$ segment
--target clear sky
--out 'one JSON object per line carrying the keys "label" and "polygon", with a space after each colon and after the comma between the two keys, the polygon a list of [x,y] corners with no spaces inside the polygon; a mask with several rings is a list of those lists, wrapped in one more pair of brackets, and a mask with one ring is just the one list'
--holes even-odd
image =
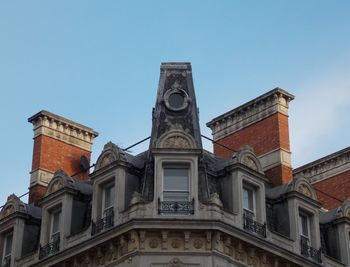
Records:
{"label": "clear sky", "polygon": [[[22,194],[26,192],[29,184],[33,142],[32,126],[27,122],[27,118],[39,111],[45,109],[93,128],[100,133],[93,147],[93,162],[97,158],[105,143],[111,140],[123,148],[149,136],[151,127],[151,111],[155,102],[160,63],[168,61],[188,61],[192,63],[202,133],[210,137],[210,131],[205,125],[209,120],[278,86],[297,96],[290,106],[290,130],[293,166],[297,167],[323,156],[349,146],[350,115],[350,1],[295,0],[255,1],[246,0],[208,1],[163,1],[115,1],[27,1],[0,1],[0,112],[2,116],[0,136],[0,207],[11,193]],[[144,149],[145,145],[132,150],[137,153]],[[206,149],[211,145],[205,142]]]}

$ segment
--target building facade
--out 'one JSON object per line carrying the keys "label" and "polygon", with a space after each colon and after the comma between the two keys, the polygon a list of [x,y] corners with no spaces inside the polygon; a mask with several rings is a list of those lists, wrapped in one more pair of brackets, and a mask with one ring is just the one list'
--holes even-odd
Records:
{"label": "building facade", "polygon": [[[205,267],[227,267],[256,266],[260,267],[307,266],[350,266],[350,192],[348,184],[350,175],[350,149],[343,150],[294,170],[291,165],[288,124],[288,104],[295,97],[282,89],[277,88],[208,122],[213,134],[214,154],[203,149],[191,67],[190,63],[162,63],[156,102],[152,115],[152,128],[148,150],[134,156],[111,142],[105,145],[95,164],[90,164],[91,146],[98,133],[92,129],[44,110],[29,118],[34,127],[34,147],[28,205],[14,195],[9,196],[0,213],[0,252],[1,266],[47,266],[68,267],[96,266]],[[341,194],[336,193],[334,186],[341,188]]]}

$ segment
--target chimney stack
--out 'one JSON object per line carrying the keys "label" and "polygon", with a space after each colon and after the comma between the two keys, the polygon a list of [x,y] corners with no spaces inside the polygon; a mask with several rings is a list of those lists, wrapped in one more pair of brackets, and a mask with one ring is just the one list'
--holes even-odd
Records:
{"label": "chimney stack", "polygon": [[[271,183],[276,185],[288,183],[292,178],[291,154],[290,149],[288,119],[288,104],[295,97],[279,87],[268,92],[226,113],[215,118],[206,124],[211,128],[214,141],[218,142],[235,150],[238,150],[245,145],[250,145],[254,150],[256,154],[259,158],[266,176],[270,179]],[[230,157],[232,152],[219,145],[214,143],[214,154],[224,157]]]}
{"label": "chimney stack", "polygon": [[33,124],[34,137],[34,141],[32,165],[29,193],[29,203],[35,203],[44,196],[47,186],[54,174],[58,170],[63,170],[70,176],[74,175],[74,179],[84,180],[88,178],[89,170],[84,169],[85,166],[82,167],[82,160],[84,165],[90,165],[91,149],[94,138],[98,136],[98,133],[87,127],[69,120],[47,111],[41,111],[27,120]]}

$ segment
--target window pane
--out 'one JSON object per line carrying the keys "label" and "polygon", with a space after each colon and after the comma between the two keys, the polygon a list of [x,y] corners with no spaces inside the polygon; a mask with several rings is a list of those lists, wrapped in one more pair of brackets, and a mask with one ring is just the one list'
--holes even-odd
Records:
{"label": "window pane", "polygon": [[179,190],[184,191],[188,191],[189,186],[188,183],[188,168],[165,168],[164,171],[164,190],[169,190],[174,191]]}
{"label": "window pane", "polygon": [[189,192],[180,192],[164,191],[163,194],[163,200],[166,201],[188,201],[189,199]]}
{"label": "window pane", "polygon": [[59,211],[55,211],[54,213],[53,211],[52,218],[52,233],[50,234],[54,234],[58,232],[59,232],[60,215],[62,213]]}
{"label": "window pane", "polygon": [[110,185],[105,188],[104,209],[106,209],[113,206],[114,202],[114,198],[115,194],[114,185]]}
{"label": "window pane", "polygon": [[307,237],[309,236],[308,223],[308,217],[305,215],[301,214],[300,213],[299,218],[300,231],[302,235]]}
{"label": "window pane", "polygon": [[6,236],[5,253],[4,257],[5,256],[9,255],[11,254],[12,246],[13,235],[12,233]]}
{"label": "window pane", "polygon": [[253,191],[251,189],[243,188],[243,208],[252,211],[254,211],[253,194]]}

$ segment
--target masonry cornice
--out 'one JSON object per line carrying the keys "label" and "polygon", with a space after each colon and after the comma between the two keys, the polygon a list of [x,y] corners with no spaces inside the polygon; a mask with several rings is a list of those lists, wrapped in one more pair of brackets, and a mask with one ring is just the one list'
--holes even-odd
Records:
{"label": "masonry cornice", "polygon": [[[100,256],[105,257],[104,253],[111,253],[113,254],[107,257],[109,263],[114,262],[114,263],[138,253],[155,255],[155,253],[175,255],[193,255],[194,252],[199,255],[218,253],[225,257],[230,257],[230,260],[238,263],[247,264],[244,259],[236,258],[241,249],[253,252],[258,249],[260,256],[263,252],[266,257],[273,258],[275,262],[287,262],[301,266],[322,266],[314,262],[291,251],[285,249],[269,241],[250,234],[242,229],[232,226],[220,221],[202,220],[191,220],[179,221],[175,224],[173,219],[167,219],[157,220],[151,219],[133,220],[118,226],[66,249],[50,257],[30,265],[38,267],[57,264],[61,262],[76,260],[87,255],[96,259],[94,255],[104,252]],[[202,249],[186,249],[186,235],[191,238],[191,245],[196,235],[191,236],[191,232],[197,232],[203,230],[207,240],[201,244]],[[177,238],[184,239],[181,246],[185,246],[185,249],[180,251],[172,248],[173,243],[170,244],[167,235],[168,231],[175,231],[180,234]],[[159,233],[160,240],[153,244],[160,249],[149,249],[148,246],[152,241],[152,237],[147,235],[142,238],[142,233]],[[237,251],[232,255],[227,246]],[[122,253],[117,255],[113,253],[118,249]],[[134,242],[134,243],[129,251],[130,244],[127,242]],[[109,246],[113,246],[113,250],[107,251]],[[133,234],[135,239],[127,237]],[[147,246],[143,243],[147,241]],[[256,260],[261,260],[259,256]],[[223,243],[220,245],[216,242]]]}
{"label": "masonry cornice", "polygon": [[317,160],[300,167],[293,170],[293,174],[294,178],[304,177],[304,178],[308,179],[310,183],[314,183],[319,182],[323,180],[337,175],[350,170],[350,147],[345,148],[339,151]]}
{"label": "masonry cornice", "polygon": [[284,90],[280,88],[276,88],[238,107],[215,118],[206,124],[207,126],[211,128],[214,140],[218,140],[227,136],[244,128],[248,126],[264,119],[278,112],[287,116],[288,116],[288,106],[290,101],[295,97]]}
{"label": "masonry cornice", "polygon": [[28,119],[28,122],[32,123],[34,132],[34,138],[40,135],[44,135],[81,148],[91,152],[91,146],[93,142],[94,138],[98,136],[98,133],[94,131],[90,128],[67,119],[47,111],[43,110]]}

